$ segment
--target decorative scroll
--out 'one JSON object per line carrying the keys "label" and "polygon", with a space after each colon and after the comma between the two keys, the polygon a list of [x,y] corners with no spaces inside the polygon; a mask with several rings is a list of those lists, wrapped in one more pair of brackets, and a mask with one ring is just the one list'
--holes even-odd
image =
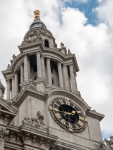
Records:
{"label": "decorative scroll", "polygon": [[37,113],[37,116],[34,118],[28,118],[24,117],[24,120],[22,122],[23,125],[30,125],[36,127],[43,127],[45,125],[44,122],[44,117],[39,110]]}

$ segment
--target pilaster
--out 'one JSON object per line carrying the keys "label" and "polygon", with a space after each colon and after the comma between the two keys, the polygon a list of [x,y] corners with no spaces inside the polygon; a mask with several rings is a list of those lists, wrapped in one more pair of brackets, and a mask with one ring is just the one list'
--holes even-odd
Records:
{"label": "pilaster", "polygon": [[19,74],[15,73],[15,97],[18,93],[18,75]]}
{"label": "pilaster", "polygon": [[0,91],[0,98],[3,98],[3,93],[1,88]]}
{"label": "pilaster", "polygon": [[69,66],[71,79],[72,90],[73,92],[77,91],[77,85],[75,76],[74,72],[73,67],[72,65]]}
{"label": "pilaster", "polygon": [[24,57],[24,81],[28,81],[28,56],[26,54]]}
{"label": "pilaster", "polygon": [[15,94],[15,89],[14,78],[12,78],[12,98],[14,98]]}
{"label": "pilaster", "polygon": [[65,65],[63,65],[63,75],[64,83],[64,87],[66,90],[70,90],[69,80],[67,66]]}
{"label": "pilaster", "polygon": [[7,81],[7,100],[10,100],[10,79],[7,79],[6,83]]}

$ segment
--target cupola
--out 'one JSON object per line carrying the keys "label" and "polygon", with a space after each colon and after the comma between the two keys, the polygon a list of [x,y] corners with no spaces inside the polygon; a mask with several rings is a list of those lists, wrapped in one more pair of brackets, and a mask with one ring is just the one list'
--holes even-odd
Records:
{"label": "cupola", "polygon": [[30,29],[39,28],[45,28],[46,30],[46,27],[44,23],[40,20],[40,11],[39,10],[35,10],[34,13],[35,14],[34,18],[34,22],[31,24]]}

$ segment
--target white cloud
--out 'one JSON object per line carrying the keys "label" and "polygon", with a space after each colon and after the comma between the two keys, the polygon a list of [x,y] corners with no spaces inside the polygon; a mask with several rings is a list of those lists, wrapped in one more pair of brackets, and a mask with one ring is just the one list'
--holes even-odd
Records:
{"label": "white cloud", "polygon": [[[111,134],[113,131],[113,122],[111,119],[109,114],[113,113],[112,107],[113,105],[112,97],[113,89],[113,71],[112,67],[113,61],[113,42],[112,44],[113,38],[113,23],[112,19],[113,9],[112,11],[113,1],[111,0],[106,0],[101,3],[99,7],[94,10],[97,14],[100,23],[96,26],[86,24],[88,19],[85,17],[84,13],[79,11],[78,9],[66,8],[61,0],[52,0],[51,3],[48,3],[48,0],[43,0],[39,1],[35,0],[26,0],[28,1],[19,0],[18,2],[13,0],[8,1],[4,0],[5,1],[0,1],[0,21],[1,25],[0,30],[0,70],[4,70],[9,62],[13,53],[18,54],[19,52],[17,48],[18,45],[21,44],[23,38],[33,20],[33,11],[38,8],[41,12],[41,19],[46,25],[48,29],[52,32],[55,37],[58,44],[62,41],[66,46],[67,48],[71,49],[72,53],[76,54],[79,66],[81,71],[78,74],[77,78],[78,82],[78,86],[82,96],[89,105],[101,113],[105,114],[106,118],[102,122],[101,126],[103,131],[107,133],[109,131]],[[0,77],[5,84],[2,74],[0,74]]]}
{"label": "white cloud", "polygon": [[69,3],[73,2],[82,3],[86,3],[90,1],[91,0],[65,0],[62,2],[68,2]]}
{"label": "white cloud", "polygon": [[96,0],[100,3],[102,3],[104,1],[102,0]]}
{"label": "white cloud", "polygon": [[111,16],[112,16],[113,12],[113,0],[104,0],[102,4],[94,10],[97,12],[98,18],[101,20],[99,21],[104,21],[111,29],[112,27],[112,32],[113,30],[113,20]]}

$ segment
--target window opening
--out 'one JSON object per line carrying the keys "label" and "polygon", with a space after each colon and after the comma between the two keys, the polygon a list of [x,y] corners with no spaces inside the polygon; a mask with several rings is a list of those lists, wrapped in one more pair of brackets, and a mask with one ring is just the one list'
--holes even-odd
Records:
{"label": "window opening", "polygon": [[45,40],[45,47],[48,47],[49,49],[49,44],[48,40]]}
{"label": "window opening", "polygon": [[34,65],[34,72],[37,72],[37,65]]}
{"label": "window opening", "polygon": [[51,65],[51,73],[53,73],[53,67]]}

